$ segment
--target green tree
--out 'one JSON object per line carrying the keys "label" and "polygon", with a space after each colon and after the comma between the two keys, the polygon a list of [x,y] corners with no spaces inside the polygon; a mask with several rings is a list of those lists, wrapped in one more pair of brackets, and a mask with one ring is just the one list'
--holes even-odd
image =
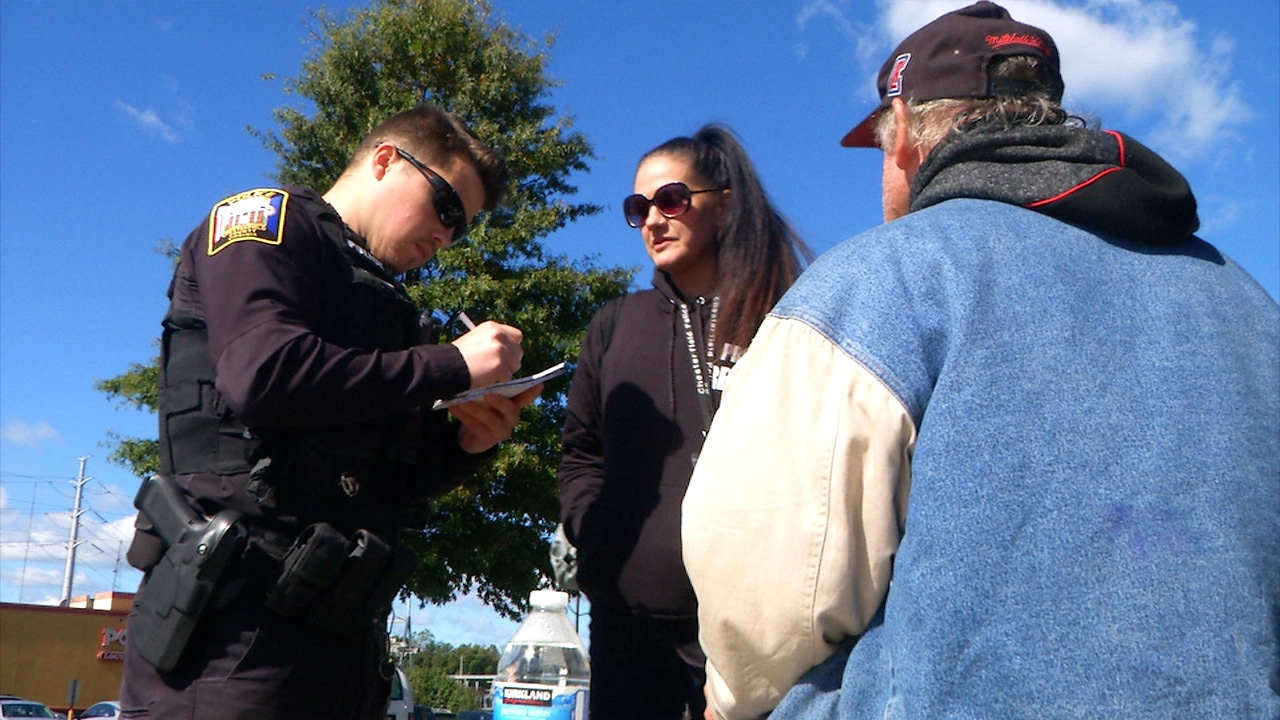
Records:
{"label": "green tree", "polygon": [[447,644],[431,641],[421,646],[415,655],[412,663],[414,667],[421,667],[447,674],[474,675],[492,675],[495,671],[500,655],[499,649],[495,646],[485,646],[470,644],[455,647]]}
{"label": "green tree", "polygon": [[493,676],[501,651],[496,646],[463,645],[457,647],[434,641],[427,632],[424,638],[417,643],[418,648],[412,657],[406,670],[414,696],[415,703],[438,708],[447,708],[455,712],[482,707],[485,687],[471,687],[450,675],[476,675]]}
{"label": "green tree", "polygon": [[[385,116],[427,100],[463,116],[478,135],[504,155],[512,175],[512,196],[505,206],[476,219],[468,242],[444,252],[432,264],[403,278],[421,308],[466,311],[473,319],[495,319],[521,328],[525,334],[525,368],[534,370],[574,357],[590,314],[604,301],[625,292],[634,269],[597,267],[593,258],[574,260],[546,253],[539,239],[579,217],[601,211],[596,204],[573,202],[572,173],[587,170],[592,148],[568,116],[558,115],[544,99],[556,82],[547,76],[546,63],[553,36],[536,43],[496,19],[487,0],[381,0],[340,20],[322,10],[315,13],[317,49],[304,63],[299,77],[283,81],[284,93],[310,99],[310,111],[287,106],[275,109],[278,131],[249,130],[279,156],[278,180],[325,189],[338,177],[357,142]],[[557,504],[555,479],[567,379],[551,382],[489,467],[434,504],[427,529],[408,538],[422,560],[407,588],[424,602],[443,603],[472,591],[503,615],[517,618],[530,590],[550,581],[546,538],[554,526]],[[133,406],[155,409],[155,362],[98,384],[102,391]],[[123,438],[112,456],[141,475],[156,471],[154,440]]]}
{"label": "green tree", "polygon": [[456,713],[466,710],[478,709],[482,707],[482,690],[473,689],[450,677],[446,672],[436,669],[419,666],[414,666],[406,671],[415,704],[435,708],[445,708]]}
{"label": "green tree", "polygon": [[[118,400],[119,404],[137,410],[155,411],[158,400],[159,356],[155,356],[148,364],[133,363],[126,372],[113,378],[97,381],[95,385],[96,389]],[[113,431],[108,433],[108,440],[102,444],[112,448],[107,460],[131,469],[141,478],[157,472],[159,465],[158,442],[154,439],[123,436]],[[156,243],[155,252],[165,256],[176,266],[180,249],[171,239],[165,238]]]}
{"label": "green tree", "polygon": [[[133,363],[126,372],[116,377],[96,382],[96,389],[119,400],[120,404],[136,410],[156,411],[158,399],[159,357],[155,357],[149,364]],[[112,447],[108,460],[130,468],[142,478],[157,471],[159,465],[158,456],[158,444],[156,440],[122,435],[111,430],[106,444]]]}

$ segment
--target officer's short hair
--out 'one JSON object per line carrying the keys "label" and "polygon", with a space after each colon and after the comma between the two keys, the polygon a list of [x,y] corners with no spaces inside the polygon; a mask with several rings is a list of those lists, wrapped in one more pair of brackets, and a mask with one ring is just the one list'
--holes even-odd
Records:
{"label": "officer's short hair", "polygon": [[392,142],[430,165],[449,167],[458,157],[472,162],[479,176],[485,193],[484,210],[494,210],[508,195],[509,176],[505,162],[497,152],[488,146],[457,116],[434,105],[424,104],[389,117],[370,132],[353,153],[353,163],[384,142]]}

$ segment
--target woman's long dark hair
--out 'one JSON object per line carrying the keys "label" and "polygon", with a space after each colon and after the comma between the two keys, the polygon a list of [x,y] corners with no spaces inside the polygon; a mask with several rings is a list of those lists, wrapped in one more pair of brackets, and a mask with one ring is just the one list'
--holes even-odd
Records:
{"label": "woman's long dark hair", "polygon": [[813,255],[792,227],[773,206],[758,177],[754,167],[738,139],[727,126],[708,123],[693,136],[673,138],[647,153],[640,162],[657,155],[671,155],[686,159],[694,171],[713,187],[729,188],[728,203],[716,245],[718,264],[717,293],[721,299],[716,342],[716,348],[727,342],[745,349],[768,312],[799,275]]}

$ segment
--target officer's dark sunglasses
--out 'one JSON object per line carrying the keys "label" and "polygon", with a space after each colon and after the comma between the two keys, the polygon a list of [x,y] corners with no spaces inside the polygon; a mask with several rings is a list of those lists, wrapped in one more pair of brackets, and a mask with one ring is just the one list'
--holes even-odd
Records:
{"label": "officer's dark sunglasses", "polygon": [[468,227],[465,208],[457,192],[445,179],[400,147],[395,147],[397,154],[408,162],[424,175],[432,187],[434,208],[442,224],[453,231],[451,243],[456,243],[468,233]]}
{"label": "officer's dark sunglasses", "polygon": [[656,206],[660,213],[667,218],[673,218],[682,215],[690,209],[693,195],[701,193],[721,191],[726,188],[711,188],[700,190],[692,190],[682,182],[672,182],[658,188],[651,199],[639,193],[631,195],[623,200],[623,211],[628,225],[634,228],[640,228],[647,217],[650,205]]}

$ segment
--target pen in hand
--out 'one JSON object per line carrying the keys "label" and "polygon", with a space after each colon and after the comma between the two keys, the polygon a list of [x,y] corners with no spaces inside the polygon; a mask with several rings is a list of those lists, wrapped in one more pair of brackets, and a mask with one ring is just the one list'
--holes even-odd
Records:
{"label": "pen in hand", "polygon": [[453,343],[462,353],[472,377],[472,389],[510,380],[520,370],[523,353],[521,345],[523,337],[520,329],[487,320],[482,328],[478,327],[464,311],[459,310],[454,315],[467,329],[466,333],[454,339]]}

